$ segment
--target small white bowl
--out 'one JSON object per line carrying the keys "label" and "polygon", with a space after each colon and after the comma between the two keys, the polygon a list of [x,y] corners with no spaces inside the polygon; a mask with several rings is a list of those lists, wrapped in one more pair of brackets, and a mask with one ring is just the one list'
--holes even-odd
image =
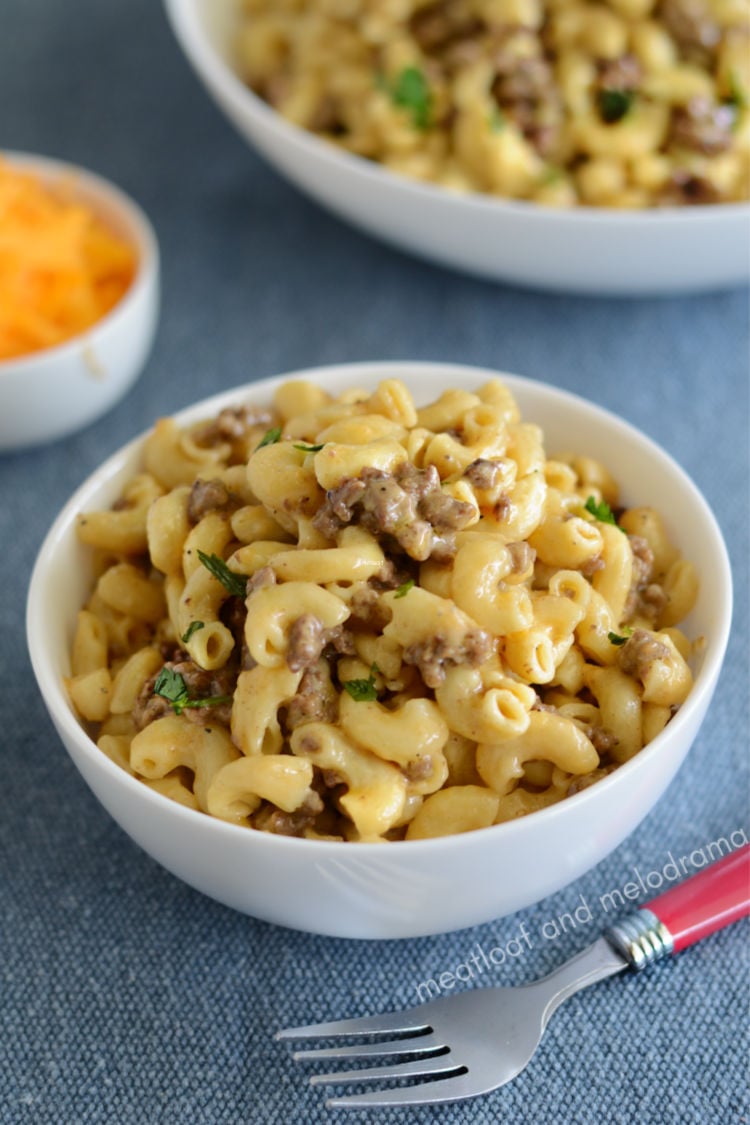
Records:
{"label": "small white bowl", "polygon": [[713,289],[746,283],[750,274],[750,204],[726,204],[632,212],[585,208],[564,211],[476,194],[460,194],[395,175],[382,167],[350,154],[288,122],[246,87],[233,69],[233,41],[237,18],[237,0],[164,0],[178,42],[206,88],[241,134],[253,143],[281,173],[331,211],[382,240],[434,262],[486,278],[544,289],[613,296],[673,293]]}
{"label": "small white bowl", "polygon": [[139,206],[114,185],[85,169],[55,160],[21,153],[1,152],[0,157],[10,165],[31,173],[52,189],[59,184],[66,194],[81,200],[110,229],[133,246],[137,256],[137,270],[133,282],[118,303],[88,330],[61,344],[20,357],[0,360],[0,451],[19,449],[64,437],[101,416],[123,396],[142,371],[152,345],[158,317],[159,301],[159,254],[156,236],[148,219]]}
{"label": "small white bowl", "polygon": [[[702,583],[697,605],[684,626],[690,637],[704,636],[705,646],[688,699],[662,733],[640,753],[601,782],[549,808],[521,819],[463,835],[430,840],[360,844],[287,838],[229,824],[181,806],[135,780],[99,751],[74,715],[64,687],[77,609],[88,596],[91,575],[89,555],[75,537],[77,513],[111,505],[140,463],[142,436],[116,453],[81,486],[57,518],[40,551],[31,581],[27,613],[27,637],[34,670],[47,709],[76,766],[106,809],[139,845],[171,872],[214,899],[255,917],[306,931],[356,938],[405,938],[464,928],[512,913],[565,886],[602,859],[632,831],[662,795],[691,746],[714,691],[728,639],[732,599],[730,565],[718,525],[697,488],[671,458],[644,435],[617,417],[572,395],[531,380],[503,375],[527,419],[543,425],[548,453],[577,450],[603,460],[621,484],[623,503],[650,503],[663,514],[672,541],[696,564]],[[299,372],[285,378],[310,378],[336,394],[351,386],[373,387],[383,378],[402,377],[423,404],[450,386],[476,387],[496,373],[469,367],[423,363],[368,363]],[[183,424],[210,417],[228,404],[268,402],[281,377],[222,393],[176,415]]]}

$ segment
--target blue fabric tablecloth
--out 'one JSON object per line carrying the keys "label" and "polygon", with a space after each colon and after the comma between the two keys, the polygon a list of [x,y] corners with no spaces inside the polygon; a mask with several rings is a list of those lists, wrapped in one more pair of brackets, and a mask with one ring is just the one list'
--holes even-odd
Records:
{"label": "blue fabric tablecloth", "polygon": [[[0,147],[55,155],[95,169],[135,195],[154,220],[163,253],[163,307],[156,347],[141,380],[116,410],[74,437],[41,449],[0,458],[0,656],[3,668],[0,803],[0,1121],[11,1123],[315,1123],[337,1119],[272,1034],[279,1026],[415,1003],[418,982],[470,962],[471,953],[511,942],[523,921],[539,940],[475,983],[520,983],[542,974],[592,940],[606,920],[599,897],[631,880],[732,832],[748,831],[748,299],[745,290],[676,299],[621,301],[535,294],[442,272],[377,244],[328,216],[282,181],[232,132],[188,70],[155,0],[4,1],[0,9]],[[181,884],[142,853],[101,809],[65,755],[38,695],[24,646],[23,609],[30,568],[47,527],[74,487],[109,453],[160,415],[223,388],[302,366],[375,357],[454,360],[514,371],[567,387],[623,415],[663,445],[694,478],[715,510],[729,544],[736,581],[736,616],[727,662],[706,723],[678,778],[648,818],[616,852],[572,886],[517,916],[457,934],[392,943],[335,940],[288,931],[236,914]],[[747,923],[740,923],[642,976],[614,979],[572,999],[554,1018],[534,1063],[510,1086],[486,1098],[450,1107],[381,1115],[385,1121],[738,1125],[747,1120]],[[555,937],[553,921],[578,906],[583,894],[593,917]]]}

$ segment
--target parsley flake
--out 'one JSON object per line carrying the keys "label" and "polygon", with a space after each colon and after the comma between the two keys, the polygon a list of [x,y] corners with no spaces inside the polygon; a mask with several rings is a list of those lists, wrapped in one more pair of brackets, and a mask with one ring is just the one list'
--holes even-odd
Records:
{"label": "parsley flake", "polygon": [[376,664],[372,664],[369,678],[365,679],[354,679],[344,682],[342,686],[347,692],[353,700],[360,702],[365,701],[373,701],[377,699],[377,690],[375,684],[375,675],[379,670]]}
{"label": "parsley flake", "polygon": [[490,113],[488,118],[488,122],[490,130],[495,133],[503,131],[506,127],[507,123],[505,116],[498,107],[494,107]]}
{"label": "parsley flake", "polygon": [[244,598],[246,594],[247,580],[246,576],[235,573],[228,567],[225,561],[215,554],[208,555],[199,549],[198,556],[201,563],[232,595]]}
{"label": "parsley flake", "polygon": [[190,624],[185,633],[181,637],[182,644],[187,644],[194,633],[204,628],[204,622],[199,620],[193,620]]}
{"label": "parsley flake", "polygon": [[624,645],[632,634],[633,630],[628,628],[623,635],[618,634],[610,631],[607,635],[611,645],[620,646]]}
{"label": "parsley flake", "polygon": [[394,596],[396,598],[404,598],[415,585],[415,580],[411,577],[396,589]]}
{"label": "parsley flake", "polygon": [[280,440],[282,432],[282,428],[279,426],[270,429],[266,432],[255,450],[256,451],[268,445],[277,443]]}
{"label": "parsley flake", "polygon": [[396,106],[410,111],[412,122],[415,129],[422,131],[429,129],[432,123],[432,95],[427,81],[422,71],[413,65],[402,70],[390,91],[391,99]]}
{"label": "parsley flake", "polygon": [[724,100],[724,103],[732,106],[735,110],[740,111],[748,107],[748,97],[742,87],[737,75],[734,71],[730,71],[728,77],[727,82],[729,90],[728,94]]}
{"label": "parsley flake", "polygon": [[323,449],[324,445],[323,443],[319,444],[312,444],[310,445],[302,443],[295,443],[293,448],[308,453],[314,453]]}
{"label": "parsley flake", "polygon": [[613,512],[608,503],[604,500],[598,503],[593,495],[588,497],[584,506],[586,511],[593,515],[595,519],[601,522],[610,524],[614,526],[618,526]]}
{"label": "parsley flake", "polygon": [[153,694],[160,696],[170,703],[176,715],[180,715],[185,708],[199,708],[219,705],[224,703],[231,702],[232,696],[216,696],[191,698],[183,676],[164,665],[154,683]]}
{"label": "parsley flake", "polygon": [[562,169],[553,165],[549,165],[544,172],[541,178],[541,182],[542,186],[550,186],[561,182],[564,178],[564,173]]}
{"label": "parsley flake", "polygon": [[599,114],[603,122],[607,124],[614,124],[623,119],[630,111],[633,104],[634,96],[633,91],[605,88],[598,91],[598,106]]}
{"label": "parsley flake", "polygon": [[158,695],[170,702],[178,713],[189,697],[186,685],[183,677],[164,665],[161,670],[154,684],[153,694]]}

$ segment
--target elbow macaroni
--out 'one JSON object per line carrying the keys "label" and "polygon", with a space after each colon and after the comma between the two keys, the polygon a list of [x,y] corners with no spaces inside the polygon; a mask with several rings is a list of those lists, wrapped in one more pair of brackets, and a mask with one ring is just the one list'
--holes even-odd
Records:
{"label": "elbow macaroni", "polygon": [[226,441],[217,422],[185,429],[162,420],[147,440],[143,466],[112,510],[80,517],[80,538],[99,552],[94,589],[78,617],[71,655],[70,698],[106,755],[150,788],[201,812],[255,830],[346,841],[416,839],[486,827],[560,802],[628,760],[661,731],[691,690],[690,641],[674,626],[689,613],[698,591],[695,570],[672,544],[662,518],[650,508],[619,509],[616,483],[604,466],[583,455],[548,458],[539,427],[521,421],[514,399],[499,379],[474,391],[454,390],[418,410],[405,384],[391,378],[371,394],[353,390],[336,398],[300,381],[279,387],[272,414],[249,415],[243,435]]}
{"label": "elbow macaroni", "polygon": [[[476,191],[561,208],[588,206],[625,209],[741,201],[750,197],[750,21],[747,4],[702,0],[608,0],[605,4],[579,0],[455,0],[451,4],[417,0],[375,4],[371,0],[317,1],[300,6],[299,0],[242,0],[235,53],[240,73],[249,86],[286,118],[354,154],[379,162],[393,172],[460,191]],[[450,422],[421,422],[433,430],[450,429]],[[466,400],[454,395],[463,415]]]}

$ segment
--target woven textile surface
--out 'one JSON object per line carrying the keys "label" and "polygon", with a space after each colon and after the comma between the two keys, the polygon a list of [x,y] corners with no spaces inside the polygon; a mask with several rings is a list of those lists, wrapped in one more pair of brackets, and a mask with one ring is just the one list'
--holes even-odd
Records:
{"label": "woven textile surface", "polygon": [[[748,832],[748,302],[745,290],[657,300],[614,300],[546,295],[472,280],[410,259],[342,225],[284,182],[232,132],[189,71],[156,0],[4,1],[0,18],[0,147],[63,157],[111,177],[140,202],[155,223],[163,258],[163,305],[156,345],[143,376],[119,407],[75,436],[41,449],[0,457],[0,658],[3,674],[0,786],[0,1121],[5,1125],[219,1125],[342,1121],[272,1033],[280,1026],[415,1004],[418,983],[447,971],[467,977],[467,985],[518,983],[540,976],[594,939],[609,920],[601,896],[682,857],[734,832]],[[433,359],[477,364],[536,377],[592,399],[640,427],[679,460],[712,505],[729,545],[736,587],[735,619],[726,665],[702,732],[672,786],[628,841],[573,885],[518,915],[460,933],[390,943],[339,940],[293,932],[231,912],[178,881],[135,846],[89,793],[54,732],[34,683],[24,640],[24,602],[33,560],[51,520],[76,486],[110,453],[161,415],[222,389],[296,368],[362,359]],[[747,923],[743,921],[644,974],[619,976],[575,996],[557,1013],[532,1064],[515,1082],[490,1096],[454,1106],[362,1114],[351,1120],[459,1123],[741,1125],[750,1116],[746,1062],[748,999]],[[480,956],[499,945],[517,952],[495,967]],[[534,940],[519,952],[513,943],[522,922]]]}

